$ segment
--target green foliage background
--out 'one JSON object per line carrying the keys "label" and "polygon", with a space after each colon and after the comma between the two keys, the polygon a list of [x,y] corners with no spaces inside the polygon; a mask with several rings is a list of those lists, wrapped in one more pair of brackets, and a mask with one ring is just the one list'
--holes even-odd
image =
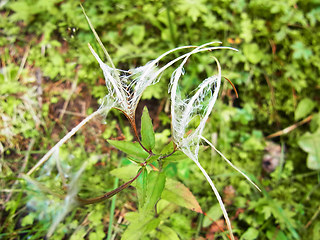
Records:
{"label": "green foliage background", "polygon": [[[319,111],[320,93],[320,27],[320,4],[318,0],[297,1],[228,0],[118,1],[81,1],[96,30],[118,68],[127,69],[144,64],[171,48],[188,44],[196,45],[215,40],[223,41],[223,45],[237,48],[240,52],[220,51],[212,53],[221,62],[223,74],[235,84],[240,98],[236,98],[226,81],[206,129],[207,137],[216,141],[216,146],[233,162],[258,182],[263,190],[262,194],[256,191],[209,149],[202,152],[201,161],[214,180],[225,200],[229,194],[222,190],[231,185],[235,191],[227,207],[235,232],[242,239],[317,239],[320,233],[319,211],[320,161],[320,115]],[[100,69],[87,46],[88,41],[102,54],[87,24],[77,0],[23,0],[17,1],[2,1],[0,11],[0,51],[1,57],[0,92],[1,192],[0,239],[40,239],[45,235],[57,210],[52,203],[51,197],[38,192],[20,178],[20,171],[25,172],[61,137],[82,118],[66,115],[60,120],[58,109],[66,101],[74,102],[85,101],[87,114],[98,107],[97,102],[106,94]],[[95,195],[113,189],[115,180],[109,173],[113,168],[129,163],[125,156],[112,151],[104,138],[117,137],[117,123],[128,141],[132,139],[128,125],[122,116],[114,112],[112,117],[107,118],[108,126],[103,128],[90,125],[84,134],[78,134],[60,150],[60,155],[69,170],[79,169],[83,161],[89,162],[82,177],[81,194],[86,196]],[[58,227],[52,238],[89,239],[102,239],[107,237],[109,221],[112,217],[112,201],[72,211]],[[195,195],[203,209],[213,217],[216,212],[216,200],[201,174],[191,162],[186,160],[178,162],[172,166],[171,176],[181,180]],[[186,209],[178,209],[163,221],[183,239],[202,239],[210,230],[211,222],[203,216]],[[270,174],[262,170],[262,161],[267,141],[265,137],[306,118],[311,115],[313,119],[291,131],[270,140],[282,147],[279,166]],[[196,87],[202,79],[213,72],[211,53],[193,57],[186,69],[182,88],[187,93]],[[167,86],[170,76],[168,72],[157,85],[148,89],[143,98],[167,102]],[[135,208],[136,198],[132,189],[119,193],[115,200],[115,213],[122,216],[120,209]],[[156,140],[164,144],[169,136],[170,118],[163,113],[158,116],[161,125],[156,130]],[[61,183],[50,178],[51,170],[45,169],[38,179],[47,183],[51,187],[61,187]],[[127,222],[116,223],[116,216],[113,233],[118,239],[126,227]],[[70,104],[69,111],[80,112],[79,106]],[[224,233],[215,233],[216,239],[228,239]],[[26,195],[23,189],[34,193]],[[45,208],[48,214],[40,214]],[[72,86],[79,90],[71,92]],[[64,88],[54,88],[62,84]]]}

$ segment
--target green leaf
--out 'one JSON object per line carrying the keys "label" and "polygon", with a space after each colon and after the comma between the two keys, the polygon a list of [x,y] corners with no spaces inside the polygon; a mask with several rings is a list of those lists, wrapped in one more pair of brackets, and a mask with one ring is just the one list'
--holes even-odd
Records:
{"label": "green leaf", "polygon": [[312,50],[307,47],[306,47],[304,43],[299,41],[297,41],[291,46],[294,51],[293,56],[294,59],[302,59],[307,60],[313,55]]}
{"label": "green leaf", "polygon": [[268,205],[264,206],[263,206],[261,211],[264,215],[265,220],[266,219],[270,219],[269,218],[271,215],[273,210],[272,207],[271,207]]}
{"label": "green leaf", "polygon": [[137,212],[129,212],[125,214],[125,219],[131,223],[135,222],[139,217],[139,213]]}
{"label": "green leaf", "polygon": [[252,227],[251,227],[241,236],[240,240],[253,240],[257,239],[258,235],[259,235],[259,231],[256,229]]}
{"label": "green leaf", "polygon": [[316,105],[316,103],[309,98],[303,98],[299,103],[296,110],[295,111],[295,120],[298,120],[306,116],[311,113],[314,108]]}
{"label": "green leaf", "polygon": [[141,119],[141,135],[142,145],[148,149],[148,150],[152,150],[154,148],[155,144],[155,136],[153,128],[152,121],[149,115],[147,107],[145,105]]}
{"label": "green leaf", "polygon": [[161,153],[162,155],[166,155],[172,153],[174,149],[174,145],[172,141],[171,141],[166,145],[165,145],[161,151]]}
{"label": "green leaf", "polygon": [[320,142],[320,127],[314,134],[308,132],[303,135],[298,141],[299,146],[306,152],[308,153],[307,164],[308,169],[319,170],[320,168],[320,148],[319,150]]}
{"label": "green leaf", "polygon": [[111,171],[110,174],[119,178],[126,182],[132,179],[136,176],[138,171],[140,167],[136,165],[130,164],[132,165],[124,166],[126,167],[117,168]]}
{"label": "green leaf", "polygon": [[[288,238],[284,233],[284,232],[280,230],[279,232],[279,229],[274,227],[272,228],[266,232],[266,235],[268,239],[281,240],[288,240]],[[289,239],[291,239],[290,237]],[[317,235],[318,237],[318,234]]]}
{"label": "green leaf", "polygon": [[223,215],[220,205],[218,203],[214,205],[207,211],[207,216],[205,216],[203,223],[203,227],[207,227],[211,225],[214,221],[216,221],[221,218],[222,214]]}
{"label": "green leaf", "polygon": [[315,223],[313,230],[313,238],[311,239],[315,240],[319,237],[320,227],[320,222],[318,221],[316,222]]}
{"label": "green leaf", "polygon": [[251,18],[250,20],[246,14],[244,14],[244,19],[240,22],[241,30],[240,38],[243,38],[245,42],[249,43],[250,42],[252,41],[253,37],[253,30],[255,26],[254,25],[251,20]]}
{"label": "green leaf", "polygon": [[245,44],[243,47],[243,52],[245,56],[248,60],[250,62],[254,64],[256,64],[261,61],[264,55],[260,50],[259,46],[257,44],[253,43],[254,44]]}
{"label": "green leaf", "polygon": [[176,151],[175,153],[166,158],[164,158],[164,161],[172,162],[173,161],[180,161],[188,159],[189,157],[186,155],[181,151]]}
{"label": "green leaf", "polygon": [[208,13],[208,9],[205,0],[183,0],[185,1],[180,1],[180,4],[179,4],[177,9],[185,16],[187,16],[191,18],[193,22],[196,22],[198,18],[199,17]]}
{"label": "green leaf", "polygon": [[105,239],[106,235],[103,229],[103,224],[101,224],[95,227],[94,228],[89,234],[89,240],[100,240]]}
{"label": "green leaf", "polygon": [[143,99],[147,99],[149,100],[153,98],[158,99],[162,99],[163,95],[163,93],[162,89],[166,88],[165,87],[165,85],[162,85],[162,83],[158,84],[149,86],[144,90],[143,95]]}
{"label": "green leaf", "polygon": [[33,224],[33,223],[36,218],[35,213],[32,212],[30,213],[24,217],[23,217],[21,222],[21,226],[25,227],[25,226]]}
{"label": "green leaf", "polygon": [[159,155],[155,155],[151,156],[147,161],[147,164],[150,164],[159,159]]}
{"label": "green leaf", "polygon": [[179,207],[179,206],[166,200],[162,198],[158,201],[157,206],[157,211],[159,214],[158,218],[159,217],[162,220],[167,220]]}
{"label": "green leaf", "polygon": [[142,25],[132,25],[127,27],[126,31],[129,36],[132,36],[132,40],[135,45],[139,45],[143,40],[145,35],[145,27]]}
{"label": "green leaf", "polygon": [[278,231],[276,237],[276,239],[274,240],[288,240],[288,239],[284,232],[282,231]]}
{"label": "green leaf", "polygon": [[172,179],[167,178],[164,191],[163,192],[161,196],[164,199],[170,202],[174,203],[178,205],[192,210],[197,212],[202,213],[201,207],[200,206],[195,197],[187,187],[183,184],[182,183]]}
{"label": "green leaf", "polygon": [[139,204],[139,209],[141,209],[144,205],[146,201],[147,191],[147,183],[148,173],[146,168],[145,167],[142,171],[142,172],[136,181],[136,186],[138,198]]}
{"label": "green leaf", "polygon": [[175,231],[171,228],[167,226],[163,225],[161,225],[161,226],[157,228],[157,236],[156,234],[157,239],[162,240],[178,240],[180,239]]}
{"label": "green leaf", "polygon": [[155,205],[158,201],[163,191],[165,186],[166,178],[165,172],[161,172],[153,171],[148,174],[147,185],[147,193],[146,202],[143,209],[143,212],[147,213],[154,208]]}
{"label": "green leaf", "polygon": [[121,141],[113,140],[108,140],[109,143],[121,151],[136,158],[141,159],[145,159],[150,155],[140,146],[141,145],[137,142]]}
{"label": "green leaf", "polygon": [[[153,215],[142,215],[141,214],[137,215],[131,216],[131,223],[122,236],[121,240],[133,240],[142,239],[142,237],[149,233],[157,227],[159,226],[160,220],[159,218],[154,218]],[[133,218],[136,217],[136,219]]]}
{"label": "green leaf", "polygon": [[163,159],[163,168],[168,167],[166,166],[172,162],[182,161],[188,159],[189,159],[189,157],[185,155],[182,151],[176,151],[176,152],[168,157]]}
{"label": "green leaf", "polygon": [[315,114],[314,114],[310,123],[310,129],[312,132],[316,131],[316,129],[320,127],[320,112],[319,112]]}

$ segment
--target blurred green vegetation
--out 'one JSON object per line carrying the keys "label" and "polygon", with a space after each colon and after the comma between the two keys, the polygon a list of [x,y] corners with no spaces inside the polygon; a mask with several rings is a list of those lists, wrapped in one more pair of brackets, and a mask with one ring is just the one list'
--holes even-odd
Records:
{"label": "blurred green vegetation", "polygon": [[[227,166],[217,154],[208,149],[202,151],[200,160],[213,179],[225,202],[236,235],[241,239],[319,239],[320,231],[319,213],[320,209],[320,149],[320,44],[320,4],[318,0],[297,1],[225,0],[122,1],[30,0],[0,1],[0,50],[1,58],[0,81],[0,169],[1,187],[0,239],[42,239],[63,207],[56,198],[47,195],[21,179],[21,174],[29,170],[45,152],[88,114],[98,107],[99,100],[107,94],[102,73],[87,46],[88,41],[102,54],[79,6],[81,2],[117,67],[127,69],[144,64],[171,48],[188,44],[196,45],[215,40],[223,41],[223,45],[237,48],[240,52],[222,51],[195,56],[188,64],[181,88],[187,93],[196,87],[200,80],[213,73],[212,55],[218,58],[222,66],[223,75],[235,84],[239,94],[238,100],[226,80],[205,131],[207,138],[212,140],[220,151],[259,184],[263,191],[259,193],[231,168]],[[85,161],[86,168],[80,180],[80,194],[84,196],[95,196],[113,189],[117,179],[108,173],[119,166],[129,164],[124,155],[116,152],[104,139],[119,137],[132,140],[129,126],[124,117],[113,111],[111,118],[95,120],[60,149],[60,156],[70,179]],[[202,215],[179,207],[163,221],[183,239],[227,239],[224,222],[218,229],[220,214],[210,187],[190,159],[175,163],[170,170],[170,177],[179,179],[193,192],[202,207],[216,222],[214,223]],[[137,199],[132,188],[120,193],[115,200],[74,210],[58,226],[52,239],[105,239],[119,239],[128,224],[123,215],[137,208]],[[158,122],[156,133],[157,142],[166,143],[170,134],[170,118],[166,108],[168,101],[167,87],[170,77],[168,72],[158,84],[148,89],[144,94],[143,103],[147,104],[154,122]],[[50,160],[37,175],[37,179],[53,189],[63,188],[58,175]],[[167,234],[162,234],[158,239],[169,239],[170,232],[167,228]],[[113,222],[113,232],[108,232],[108,222]],[[275,136],[267,137],[279,131]]]}

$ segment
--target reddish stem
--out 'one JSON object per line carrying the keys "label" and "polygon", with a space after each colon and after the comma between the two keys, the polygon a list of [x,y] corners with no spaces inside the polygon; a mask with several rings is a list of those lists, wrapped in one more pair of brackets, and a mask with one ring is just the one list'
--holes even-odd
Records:
{"label": "reddish stem", "polygon": [[138,173],[134,178],[129,181],[125,183],[119,187],[111,191],[106,193],[101,196],[95,198],[83,199],[79,197],[77,197],[77,199],[80,204],[81,205],[85,205],[97,203],[101,202],[112,197],[121,191],[125,189],[134,181],[138,178],[142,171],[142,169],[140,169]]}

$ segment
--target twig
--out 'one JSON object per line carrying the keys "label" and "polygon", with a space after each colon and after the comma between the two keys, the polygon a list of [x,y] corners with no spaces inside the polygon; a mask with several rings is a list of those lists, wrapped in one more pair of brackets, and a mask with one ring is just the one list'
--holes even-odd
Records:
{"label": "twig", "polygon": [[87,117],[83,120],[67,134],[52,148],[38,161],[38,163],[26,174],[30,176],[36,169],[46,162],[53,153],[61,146],[70,138],[84,125],[97,115],[101,113],[104,109],[102,108],[100,109],[99,109]]}
{"label": "twig", "polygon": [[312,217],[304,227],[306,229],[310,226],[315,219],[316,219],[320,212],[320,205],[317,210]]}
{"label": "twig", "polygon": [[275,97],[274,88],[271,83],[267,75],[265,73],[265,79],[270,90],[271,94],[271,100],[273,111],[275,115],[275,119],[278,126],[279,126],[280,122],[279,124],[279,119],[277,111],[275,107],[276,105],[276,101]]}
{"label": "twig", "polygon": [[42,109],[42,97],[43,93],[42,82],[42,73],[40,69],[36,69],[35,74],[36,81],[37,87],[37,98],[40,109]]}
{"label": "twig", "polygon": [[119,232],[119,226],[121,223],[123,219],[123,215],[124,209],[123,207],[122,209],[119,213],[119,217],[117,222],[115,226],[114,227],[114,232],[110,240],[114,240],[116,237],[116,236]]}
{"label": "twig", "polygon": [[60,121],[62,119],[65,113],[71,98],[75,91],[77,87],[78,80],[78,76],[77,75],[75,81],[73,81],[71,89],[69,93],[61,111],[59,117]]}
{"label": "twig", "polygon": [[282,130],[276,132],[267,136],[266,139],[269,139],[283,135],[288,133],[300,126],[312,120],[313,115],[311,115],[306,118]]}
{"label": "twig", "polygon": [[[76,235],[81,229],[84,229],[84,226],[88,225],[89,222],[88,219],[92,212],[88,213],[90,214],[87,214],[81,224],[78,224],[78,226],[75,230],[72,235]],[[85,231],[81,236],[83,239],[84,237],[88,232],[89,231],[88,229],[86,233]]]}
{"label": "twig", "polygon": [[85,117],[87,116],[81,113],[69,111],[67,110],[59,109],[56,111],[60,112],[64,112],[64,114],[67,114],[80,117]]}
{"label": "twig", "polygon": [[27,58],[29,54],[30,46],[27,46],[25,52],[25,54],[23,56],[18,72],[16,76],[15,80],[18,81],[25,65]]}

